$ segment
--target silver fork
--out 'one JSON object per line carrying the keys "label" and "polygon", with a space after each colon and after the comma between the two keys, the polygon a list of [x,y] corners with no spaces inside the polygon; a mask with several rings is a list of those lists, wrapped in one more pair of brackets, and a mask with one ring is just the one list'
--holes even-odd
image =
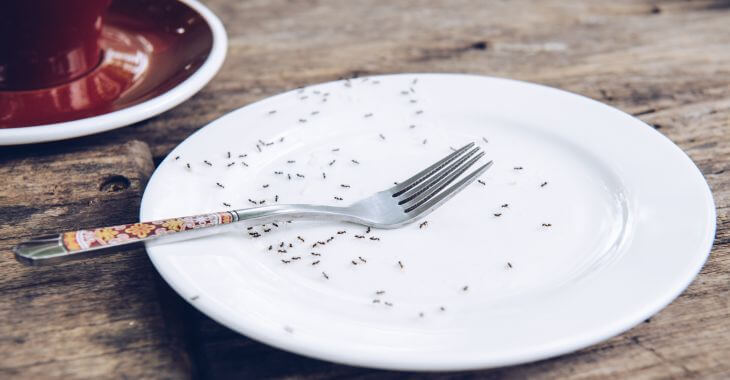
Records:
{"label": "silver fork", "polygon": [[[26,264],[35,265],[51,264],[84,257],[101,250],[111,250],[119,247],[151,240],[162,241],[183,240],[225,231],[230,225],[244,223],[252,226],[294,219],[345,221],[372,227],[390,229],[400,227],[413,222],[431,212],[475,180],[492,165],[490,161],[447,188],[453,182],[484,155],[474,143],[470,143],[401,183],[345,207],[340,207],[298,204],[286,204],[265,206],[199,215],[74,231],[36,238],[19,244],[13,249],[16,259]],[[258,237],[260,233],[248,231],[251,236]]]}

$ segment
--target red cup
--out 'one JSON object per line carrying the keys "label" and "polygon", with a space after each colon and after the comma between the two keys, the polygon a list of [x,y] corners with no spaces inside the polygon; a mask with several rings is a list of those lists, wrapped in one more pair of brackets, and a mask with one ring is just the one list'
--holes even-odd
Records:
{"label": "red cup", "polygon": [[100,62],[102,55],[99,45],[104,12],[112,0],[0,0],[0,90],[29,90],[50,87],[75,79],[94,69]]}

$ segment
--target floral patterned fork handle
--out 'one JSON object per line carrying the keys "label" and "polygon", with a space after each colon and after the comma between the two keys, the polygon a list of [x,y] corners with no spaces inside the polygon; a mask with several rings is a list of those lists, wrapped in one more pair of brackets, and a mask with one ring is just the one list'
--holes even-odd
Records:
{"label": "floral patterned fork handle", "polygon": [[74,231],[35,238],[22,243],[13,248],[17,260],[27,265],[40,265],[53,264],[74,259],[87,257],[102,250],[109,251],[120,247],[152,240],[166,242],[190,239],[231,230],[234,223],[240,222],[249,226],[265,224],[277,221],[297,219],[347,221],[365,224],[376,225],[351,214],[352,209],[345,207],[322,206],[299,204],[279,204],[175,218]]}
{"label": "floral patterned fork handle", "polygon": [[[180,232],[206,229],[213,232],[209,227],[226,225],[238,221],[238,215],[235,211],[231,212],[226,211],[201,215],[167,219],[158,221],[144,222],[68,232],[36,238],[17,245],[13,250],[17,259],[22,262],[31,265],[52,264],[69,259],[86,257],[98,250],[114,248],[165,236],[171,236]],[[192,238],[191,234],[185,234],[187,238]]]}

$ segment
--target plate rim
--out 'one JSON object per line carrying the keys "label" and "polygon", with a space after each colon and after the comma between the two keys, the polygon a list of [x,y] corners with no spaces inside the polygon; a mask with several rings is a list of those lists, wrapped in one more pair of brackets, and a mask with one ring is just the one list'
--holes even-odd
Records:
{"label": "plate rim", "polygon": [[224,62],[228,47],[227,36],[223,23],[211,10],[197,0],[178,0],[198,13],[205,21],[211,30],[213,42],[209,53],[202,65],[189,77],[172,88],[161,94],[129,107],[103,114],[69,121],[34,126],[11,128],[0,128],[0,146],[20,145],[56,141],[95,134],[128,126],[132,124],[152,117],[169,110],[185,101],[201,90],[215,75],[219,70]]}
{"label": "plate rim", "polygon": [[[634,309],[625,317],[616,319],[611,325],[580,337],[551,342],[536,349],[525,349],[522,354],[488,359],[483,358],[456,360],[447,363],[434,361],[426,363],[415,361],[405,362],[391,359],[358,357],[356,352],[348,353],[342,349],[328,349],[318,345],[314,346],[305,342],[284,339],[266,332],[260,333],[248,326],[242,325],[217,310],[206,305],[206,299],[193,302],[187,298],[180,284],[169,280],[170,273],[165,270],[150,251],[153,247],[146,245],[149,257],[157,271],[174,290],[190,304],[215,321],[249,338],[270,346],[307,357],[352,366],[394,370],[420,371],[424,372],[486,369],[520,364],[564,355],[601,342],[625,332],[631,329],[670,304],[692,283],[708,259],[714,244],[717,225],[717,213],[713,195],[705,177],[691,158],[670,139],[641,120],[621,110],[583,95],[542,84],[506,78],[474,74],[452,73],[397,73],[399,74],[371,75],[371,78],[383,78],[405,76],[454,76],[510,82],[518,86],[534,86],[580,98],[613,112],[617,112],[639,123],[654,136],[663,140],[662,144],[667,144],[686,161],[691,164],[692,170],[704,186],[700,189],[707,206],[708,228],[701,245],[696,248],[696,254],[693,261],[694,265],[686,271],[680,281],[674,281],[671,288],[665,290],[658,296],[654,296],[654,302]],[[178,147],[204,129],[237,112],[256,104],[297,91],[293,89],[258,100],[230,111],[200,128],[179,144],[167,155],[158,168],[170,158]],[[148,182],[140,207],[141,220],[144,220],[149,199],[146,195],[157,173],[156,169]],[[312,84],[307,87],[341,82],[340,80]]]}

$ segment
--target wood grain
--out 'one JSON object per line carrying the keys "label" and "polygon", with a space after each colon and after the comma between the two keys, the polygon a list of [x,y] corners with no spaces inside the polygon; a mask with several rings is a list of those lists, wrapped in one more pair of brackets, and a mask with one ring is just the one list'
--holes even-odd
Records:
{"label": "wood grain", "polygon": [[192,365],[182,337],[167,329],[157,296],[157,276],[142,249],[50,267],[25,267],[14,261],[9,249],[20,240],[65,229],[136,220],[141,193],[153,169],[152,157],[146,144],[133,140],[84,148],[59,143],[47,149],[24,148],[23,152],[0,155],[0,249],[3,253],[0,267],[0,377],[45,378],[155,377],[161,373],[182,377],[189,375]]}
{"label": "wood grain", "polygon": [[[219,75],[195,97],[165,114],[123,129],[65,142],[0,149],[0,247],[4,252],[21,238],[52,231],[134,221],[144,182],[153,168],[173,147],[203,125],[229,111],[290,88],[357,75],[406,72],[458,72],[516,78],[554,86],[602,101],[641,118],[682,148],[694,160],[711,185],[717,206],[718,228],[712,255],[698,277],[678,299],[650,320],[617,337],[570,355],[520,366],[465,373],[429,374],[438,378],[730,378],[730,26],[730,1],[565,1],[377,0],[364,2],[259,0],[246,1],[210,0],[206,2],[223,20],[230,36],[228,57]],[[18,266],[9,253],[0,257],[0,377],[9,377],[183,377],[191,375],[203,378],[392,378],[415,375],[342,366],[282,352],[240,336],[192,309],[160,280],[141,250],[58,267],[33,269]],[[53,216],[55,225],[37,223],[44,216]]]}

